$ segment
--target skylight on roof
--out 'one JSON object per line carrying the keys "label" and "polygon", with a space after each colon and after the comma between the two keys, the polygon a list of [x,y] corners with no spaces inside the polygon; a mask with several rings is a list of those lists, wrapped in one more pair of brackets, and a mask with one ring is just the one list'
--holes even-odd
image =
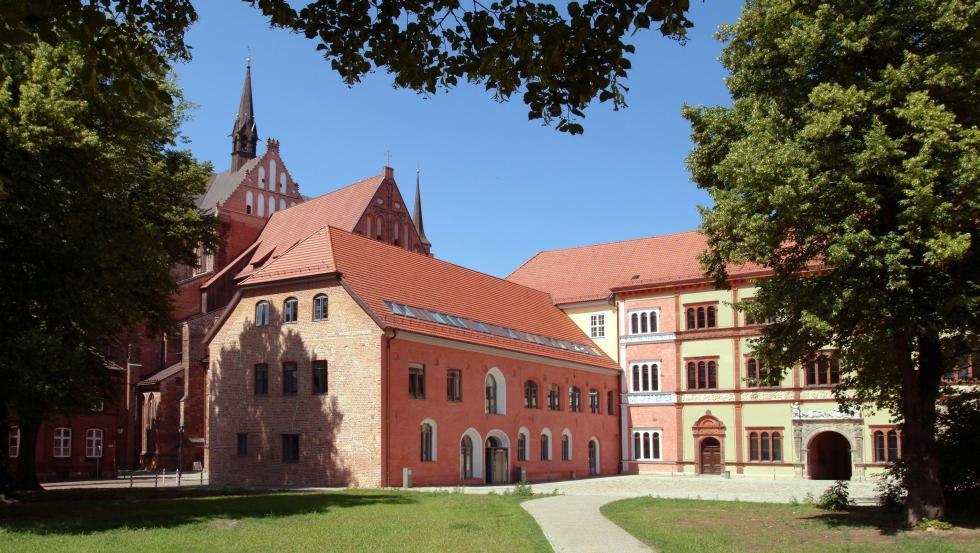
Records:
{"label": "skylight on roof", "polygon": [[595,356],[599,355],[593,348],[587,345],[507,328],[466,318],[416,307],[410,307],[406,305],[386,300],[385,304],[393,314],[482,333],[523,342],[532,343],[546,346]]}

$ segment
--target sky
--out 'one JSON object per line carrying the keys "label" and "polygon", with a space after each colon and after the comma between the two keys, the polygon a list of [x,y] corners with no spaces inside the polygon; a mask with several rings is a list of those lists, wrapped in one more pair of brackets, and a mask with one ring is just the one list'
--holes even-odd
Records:
{"label": "sky", "polygon": [[282,159],[304,195],[315,196],[380,173],[389,151],[395,177],[407,201],[414,197],[415,171],[420,168],[426,233],[437,257],[497,276],[505,276],[539,251],[692,230],[700,223],[696,206],[709,204],[710,198],[692,183],[684,161],[691,148],[689,124],[680,115],[683,104],[730,105],[724,71],[718,61],[723,45],[712,37],[719,24],[735,22],[742,3],[729,0],[694,1],[689,16],[696,23],[685,46],[663,37],[654,29],[632,37],[637,49],[626,85],[628,108],[618,111],[598,102],[586,112],[584,135],[571,136],[527,118],[527,108],[519,98],[499,104],[481,87],[467,84],[429,97],[393,87],[391,75],[378,70],[353,87],[346,86],[316,50],[314,41],[270,26],[260,12],[243,1],[195,1],[199,19],[186,35],[194,59],[177,67],[178,81],[195,107],[181,131],[196,158],[211,161],[218,172],[230,166],[230,133],[239,101],[246,60],[251,52],[253,96],[261,153],[268,137],[279,139]]}

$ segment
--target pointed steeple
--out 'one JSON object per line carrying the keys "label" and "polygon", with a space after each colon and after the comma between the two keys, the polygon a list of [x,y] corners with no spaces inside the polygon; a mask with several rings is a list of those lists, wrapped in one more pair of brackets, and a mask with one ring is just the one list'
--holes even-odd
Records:
{"label": "pointed steeple", "polygon": [[233,145],[231,170],[236,171],[249,160],[256,156],[256,146],[259,138],[254,116],[252,95],[250,57],[247,62],[246,71],[239,107],[231,135]]}
{"label": "pointed steeple", "polygon": [[420,186],[420,170],[417,168],[416,181],[415,202],[413,212],[413,221],[420,239],[423,253],[427,255],[430,253],[431,244],[427,238],[424,231],[424,225],[422,213]]}

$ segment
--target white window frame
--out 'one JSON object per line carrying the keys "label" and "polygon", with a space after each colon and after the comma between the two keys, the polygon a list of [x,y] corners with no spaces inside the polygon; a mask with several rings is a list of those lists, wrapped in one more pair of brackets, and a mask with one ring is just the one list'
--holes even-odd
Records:
{"label": "white window frame", "polygon": [[606,334],[605,329],[606,325],[605,318],[605,313],[589,313],[590,329],[590,338],[605,338]]}
{"label": "white window frame", "polygon": [[[436,422],[430,418],[426,418],[420,422],[419,428],[420,438],[425,425],[429,425],[431,429],[431,440],[430,459],[424,459],[421,450],[420,453],[420,462],[435,462],[439,459],[437,458],[438,444],[438,427]],[[474,443],[474,451],[476,447]],[[473,455],[476,455],[475,450]],[[420,441],[420,447],[421,445],[421,439]]]}
{"label": "white window frame", "polygon": [[[255,304],[255,317],[254,326],[267,326],[270,324],[270,320],[271,305],[269,301],[265,300],[261,300]],[[264,309],[260,311],[260,307],[264,307]]]}
{"label": "white window frame", "polygon": [[[660,308],[643,308],[641,309],[632,309],[627,311],[627,334],[632,335],[641,335],[657,333],[660,329]],[[656,329],[648,329],[648,332],[642,332],[639,322],[635,333],[632,324],[632,317],[635,313],[638,317],[638,321],[641,314],[647,314],[648,322],[650,319],[650,314],[653,314],[657,322]]]}
{"label": "white window frame", "polygon": [[[664,434],[662,428],[631,428],[629,434],[630,447],[632,451],[632,459],[635,461],[662,461],[664,449]],[[642,439],[643,435],[649,434],[651,445],[651,455],[647,456],[641,451],[637,451],[634,434],[641,433],[641,448],[643,443]],[[655,434],[658,438],[659,442],[659,456],[654,456],[653,438]]]}
{"label": "white window frame", "polygon": [[104,432],[102,429],[92,428],[86,430],[86,445],[85,454],[86,458],[100,458],[103,456],[104,436]]}
{"label": "white window frame", "polygon": [[[662,390],[662,365],[661,360],[639,360],[637,361],[632,361],[628,363],[628,372],[627,376],[629,383],[629,388],[631,393],[641,393],[658,392]],[[644,371],[643,366],[647,366],[646,372],[649,372],[652,366],[657,368],[657,376],[655,384],[656,389],[644,390],[636,388],[633,376],[633,367],[639,367],[641,379],[642,383],[642,376]],[[653,385],[655,380],[649,377],[649,382]]]}
{"label": "white window frame", "polygon": [[19,457],[19,453],[21,438],[21,434],[19,426],[14,426],[9,429],[8,444],[8,457],[15,458]]}
{"label": "white window frame", "polygon": [[[570,461],[574,459],[573,450],[573,438],[572,433],[569,428],[565,428],[562,432],[562,461]],[[567,453],[564,447],[566,437],[568,446]]]}
{"label": "white window frame", "polygon": [[71,458],[71,448],[72,432],[71,428],[63,427],[57,427],[54,432],[54,442],[53,457],[58,458]]}

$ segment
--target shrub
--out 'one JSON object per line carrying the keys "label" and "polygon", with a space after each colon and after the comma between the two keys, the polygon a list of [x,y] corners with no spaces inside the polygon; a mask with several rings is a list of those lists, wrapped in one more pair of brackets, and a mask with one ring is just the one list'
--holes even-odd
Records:
{"label": "shrub", "polygon": [[849,493],[849,485],[847,481],[839,480],[823,492],[816,504],[817,507],[824,510],[838,511],[847,509],[851,504]]}
{"label": "shrub", "polygon": [[876,484],[875,489],[879,505],[886,510],[892,512],[899,512],[903,509],[905,496],[905,489],[901,484],[901,480],[892,478],[890,475],[886,475]]}
{"label": "shrub", "polygon": [[530,497],[534,495],[532,487],[526,479],[523,479],[516,483],[513,491],[513,495],[521,497]]}
{"label": "shrub", "polygon": [[949,523],[941,520],[929,519],[923,519],[920,523],[915,526],[915,529],[926,531],[944,531],[952,529],[952,525]]}

